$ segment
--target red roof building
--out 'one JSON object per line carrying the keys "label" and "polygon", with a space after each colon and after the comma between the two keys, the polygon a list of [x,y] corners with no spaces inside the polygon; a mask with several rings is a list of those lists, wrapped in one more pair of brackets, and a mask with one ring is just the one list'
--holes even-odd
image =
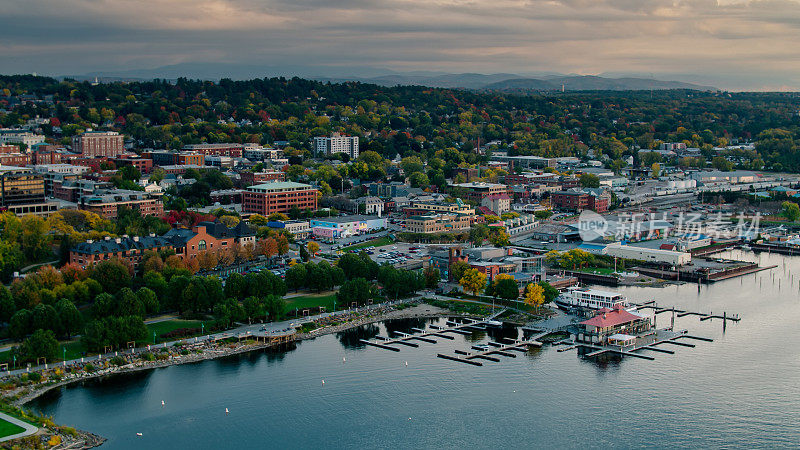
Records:
{"label": "red roof building", "polygon": [[580,323],[584,327],[583,331],[578,333],[575,337],[577,341],[589,342],[601,345],[607,345],[609,337],[616,334],[625,334],[634,336],[651,330],[651,323],[649,317],[632,312],[626,310],[622,305],[618,304],[613,309],[605,308],[598,310],[595,316]]}

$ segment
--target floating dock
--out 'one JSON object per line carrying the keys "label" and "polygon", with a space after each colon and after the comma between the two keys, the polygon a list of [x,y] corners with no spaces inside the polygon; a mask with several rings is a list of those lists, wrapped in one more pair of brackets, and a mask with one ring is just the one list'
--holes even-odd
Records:
{"label": "floating dock", "polygon": [[559,352],[581,347],[587,349],[594,350],[582,356],[589,358],[595,357],[604,354],[609,353],[640,358],[650,360],[656,359],[651,356],[638,353],[643,350],[669,354],[674,354],[674,351],[658,347],[664,344],[670,344],[685,347],[694,348],[695,344],[679,341],[679,339],[692,339],[707,342],[713,342],[713,339],[699,336],[689,335],[687,331],[675,332],[664,330],[659,330],[662,336],[656,334],[652,341],[639,346],[623,347],[617,346],[601,345],[590,343],[576,342],[572,346],[558,350]]}

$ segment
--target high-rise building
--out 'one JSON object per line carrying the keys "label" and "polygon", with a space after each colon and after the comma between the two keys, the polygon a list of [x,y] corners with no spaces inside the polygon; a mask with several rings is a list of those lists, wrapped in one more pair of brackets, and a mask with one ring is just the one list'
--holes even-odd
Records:
{"label": "high-rise building", "polygon": [[315,145],[315,152],[319,155],[324,154],[328,155],[338,153],[343,153],[348,154],[351,160],[358,158],[359,154],[359,138],[356,136],[343,136],[338,133],[333,133],[331,137],[314,137]]}
{"label": "high-rise building", "polygon": [[88,131],[72,138],[72,151],[80,153],[86,156],[95,156],[116,157],[124,152],[124,137],[116,132]]}

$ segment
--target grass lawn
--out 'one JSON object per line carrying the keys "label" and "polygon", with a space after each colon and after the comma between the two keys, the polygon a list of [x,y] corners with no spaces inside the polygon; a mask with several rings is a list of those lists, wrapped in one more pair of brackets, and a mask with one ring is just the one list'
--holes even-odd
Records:
{"label": "grass lawn", "polygon": [[[70,360],[79,358],[83,356],[86,349],[80,341],[81,340],[75,340],[73,341],[60,341],[57,353],[57,360],[61,361],[65,353],[63,349],[66,348],[66,359]],[[13,360],[10,349],[0,352],[0,363],[9,363],[10,367]]]}
{"label": "grass lawn", "polygon": [[[201,328],[202,321],[192,320],[173,319],[145,325],[148,330],[148,343],[150,343],[155,331],[156,341],[158,343],[174,340],[177,338],[167,339],[162,339],[160,335],[182,328]],[[201,335],[200,330],[199,329],[196,335]]]}
{"label": "grass lawn", "polygon": [[361,243],[350,246],[340,249],[342,251],[347,251],[351,250],[364,248],[372,246],[377,247],[389,245],[394,243],[394,241],[388,237],[382,237],[380,238]]}
{"label": "grass lawn", "polygon": [[0,418],[0,438],[12,435],[23,432],[25,429],[17,425],[11,423]]}
{"label": "grass lawn", "polygon": [[[336,294],[323,294],[315,295],[311,295],[295,297],[286,299],[287,306],[286,311],[287,315],[293,316],[295,308],[299,310],[306,308],[314,308],[320,306],[325,307],[328,312],[333,311],[333,305],[336,298]],[[337,309],[342,309],[343,305],[337,304]]]}
{"label": "grass lawn", "polygon": [[581,269],[577,269],[576,271],[587,273],[592,273],[606,275],[613,275],[614,271],[612,268],[583,268]]}

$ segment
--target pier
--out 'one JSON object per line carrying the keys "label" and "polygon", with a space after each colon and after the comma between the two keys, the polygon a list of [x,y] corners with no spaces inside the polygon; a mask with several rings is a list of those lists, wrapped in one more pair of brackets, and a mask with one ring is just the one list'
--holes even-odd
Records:
{"label": "pier", "polygon": [[720,314],[698,312],[675,308],[674,306],[668,307],[664,307],[658,306],[654,300],[642,303],[631,303],[635,310],[648,309],[652,309],[654,316],[663,313],[673,313],[678,317],[682,317],[692,315],[700,317],[700,321],[704,321],[715,318],[724,320],[723,322],[729,321],[738,322],[741,320],[738,314],[734,314],[728,315],[726,311]]}
{"label": "pier", "polygon": [[431,325],[430,328],[434,331],[427,331],[417,328],[411,328],[418,334],[412,334],[396,331],[393,333],[400,337],[394,337],[374,336],[381,341],[377,342],[362,339],[358,340],[362,343],[378,348],[397,352],[401,350],[393,345],[403,345],[411,347],[419,347],[419,344],[410,341],[419,341],[429,343],[438,343],[433,337],[452,340],[455,338],[446,333],[452,333],[466,335],[471,335],[473,330],[485,330],[486,324],[502,314],[507,310],[504,309],[482,320],[468,319],[462,319],[467,322],[459,323],[448,319],[445,324],[453,326],[443,327]]}
{"label": "pier", "polygon": [[634,345],[629,347],[625,347],[609,345],[601,345],[592,343],[576,342],[572,346],[557,350],[560,352],[576,348],[584,348],[592,351],[582,356],[590,358],[609,353],[639,358],[649,360],[655,360],[653,356],[637,353],[643,350],[669,354],[674,354],[675,351],[658,347],[664,344],[669,344],[683,347],[694,348],[695,344],[679,341],[679,339],[692,339],[707,342],[713,342],[713,339],[699,336],[689,335],[687,330],[676,332],[665,330],[658,330],[655,334],[651,336],[651,340],[641,345]]}
{"label": "pier", "polygon": [[517,356],[511,351],[524,352],[530,347],[542,347],[542,343],[537,340],[552,332],[548,331],[539,334],[527,340],[517,340],[506,338],[502,339],[511,343],[505,344],[497,342],[490,342],[486,345],[491,348],[483,350],[476,346],[471,347],[480,351],[474,352],[468,352],[457,350],[454,352],[459,356],[455,356],[438,353],[437,357],[450,360],[478,366],[483,366],[482,362],[475,360],[478,359],[498,362],[501,360],[491,355],[495,355],[514,358]]}

